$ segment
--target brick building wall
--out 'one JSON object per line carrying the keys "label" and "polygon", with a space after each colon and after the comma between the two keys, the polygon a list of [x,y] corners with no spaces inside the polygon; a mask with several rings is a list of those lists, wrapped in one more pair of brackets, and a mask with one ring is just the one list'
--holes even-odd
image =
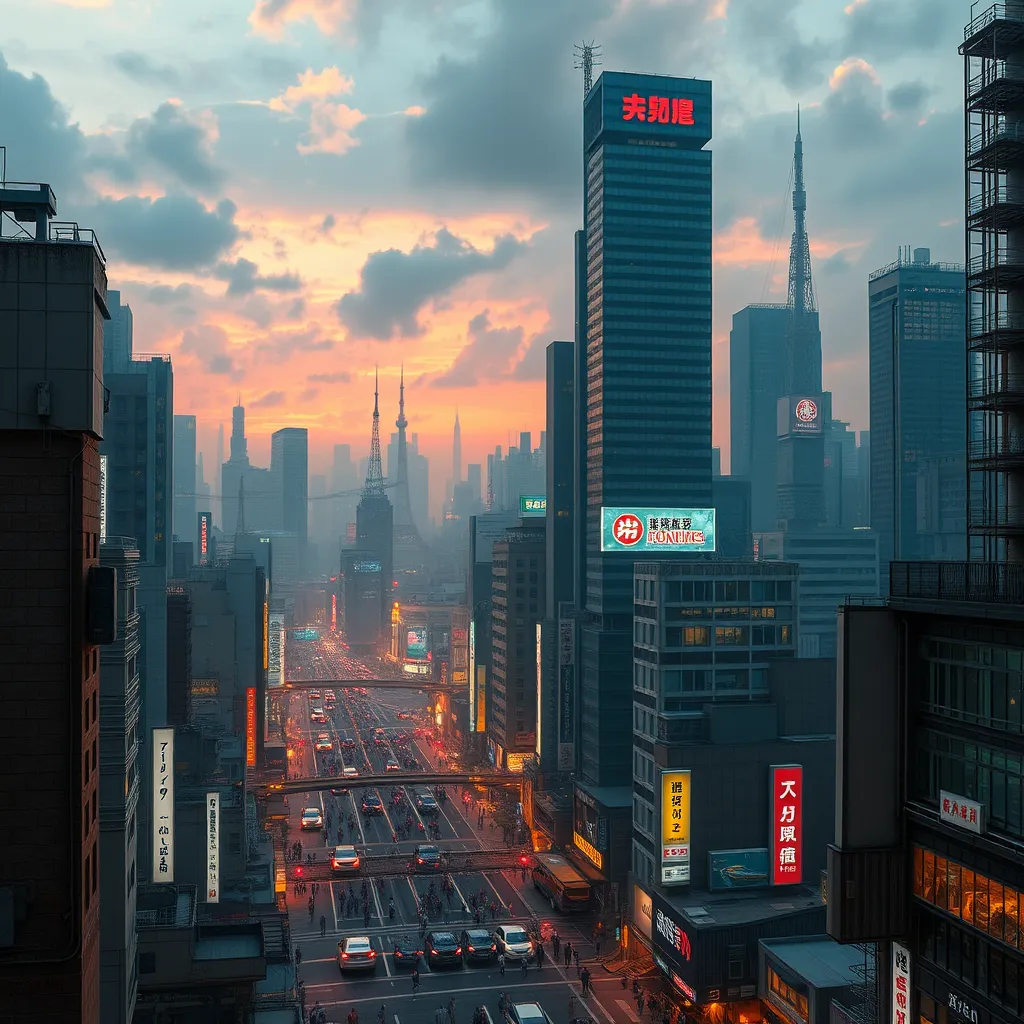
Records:
{"label": "brick building wall", "polygon": [[0,684],[4,714],[0,716],[0,815],[7,825],[0,847],[0,879],[13,889],[15,900],[14,946],[0,950],[0,1020],[15,1022],[38,1021],[41,1010],[52,1024],[99,1024],[98,720],[99,650],[84,641],[84,600],[88,569],[99,562],[99,453],[95,437],[62,431],[0,430]]}

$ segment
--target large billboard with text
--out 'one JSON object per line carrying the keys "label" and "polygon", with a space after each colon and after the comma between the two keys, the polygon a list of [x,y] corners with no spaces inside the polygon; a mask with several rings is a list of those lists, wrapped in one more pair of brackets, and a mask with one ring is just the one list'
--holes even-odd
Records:
{"label": "large billboard with text", "polygon": [[652,507],[601,507],[601,550],[605,552],[629,551],[645,554],[675,552],[714,552],[716,543],[715,524],[715,509],[650,508]]}
{"label": "large billboard with text", "polygon": [[691,774],[689,770],[661,770],[661,880],[663,884],[675,884],[688,883],[690,879]]}
{"label": "large billboard with text", "polygon": [[268,638],[269,650],[268,687],[279,687],[284,685],[284,649],[286,633],[284,615],[272,612],[269,616],[269,631]]}
{"label": "large billboard with text", "polygon": [[772,885],[790,885],[802,882],[802,767],[798,765],[770,766],[770,806],[772,810],[772,821],[769,847],[772,867]]}
{"label": "large billboard with text", "polygon": [[219,842],[220,820],[220,795],[217,791],[206,794],[207,814],[207,903],[219,903]]}
{"label": "large billboard with text", "polygon": [[174,883],[174,742],[175,736],[173,728],[157,728],[152,731],[152,882],[157,883]]}

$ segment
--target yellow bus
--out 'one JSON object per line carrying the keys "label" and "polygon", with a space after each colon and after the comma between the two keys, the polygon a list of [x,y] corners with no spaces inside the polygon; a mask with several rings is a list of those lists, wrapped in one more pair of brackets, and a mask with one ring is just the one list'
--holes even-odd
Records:
{"label": "yellow bus", "polygon": [[551,908],[564,912],[588,910],[590,901],[591,889],[586,879],[562,856],[551,852],[539,852],[534,854],[536,865],[532,872],[533,885],[549,900]]}

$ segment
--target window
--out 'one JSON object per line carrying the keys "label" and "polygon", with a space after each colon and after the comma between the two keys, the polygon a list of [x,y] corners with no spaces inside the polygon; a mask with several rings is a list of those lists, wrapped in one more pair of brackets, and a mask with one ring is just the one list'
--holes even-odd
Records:
{"label": "window", "polygon": [[140,975],[147,975],[156,973],[155,956],[155,952],[140,952],[138,955],[138,970]]}
{"label": "window", "polygon": [[748,646],[748,627],[736,627],[715,626],[715,646]]}
{"label": "window", "polygon": [[[772,968],[768,966],[767,971],[770,992],[793,1010],[804,1021],[808,1021],[808,1005],[807,996],[783,980]],[[732,961],[730,961],[730,979],[734,978],[731,972]]]}

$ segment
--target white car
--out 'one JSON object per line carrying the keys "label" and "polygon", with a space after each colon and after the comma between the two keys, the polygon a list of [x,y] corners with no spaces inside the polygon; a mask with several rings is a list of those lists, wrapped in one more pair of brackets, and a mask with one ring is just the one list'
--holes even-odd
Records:
{"label": "white car", "polygon": [[533,954],[533,944],[526,933],[521,927],[514,925],[502,925],[495,929],[494,936],[499,950],[508,959],[519,961],[530,958]]}
{"label": "white car", "polygon": [[315,743],[315,748],[317,752],[329,751],[333,750],[333,743],[328,734],[325,733],[318,736]]}
{"label": "white car", "polygon": [[308,807],[303,810],[301,820],[301,829],[305,830],[312,829],[319,829],[323,827],[323,817],[320,808],[314,807]]}
{"label": "white car", "polygon": [[335,847],[331,860],[332,870],[336,872],[357,871],[361,862],[358,854],[353,845],[340,845]]}
{"label": "white car", "polygon": [[354,778],[358,777],[359,773],[354,767],[350,766],[346,766],[343,770],[343,777],[348,778]]}

